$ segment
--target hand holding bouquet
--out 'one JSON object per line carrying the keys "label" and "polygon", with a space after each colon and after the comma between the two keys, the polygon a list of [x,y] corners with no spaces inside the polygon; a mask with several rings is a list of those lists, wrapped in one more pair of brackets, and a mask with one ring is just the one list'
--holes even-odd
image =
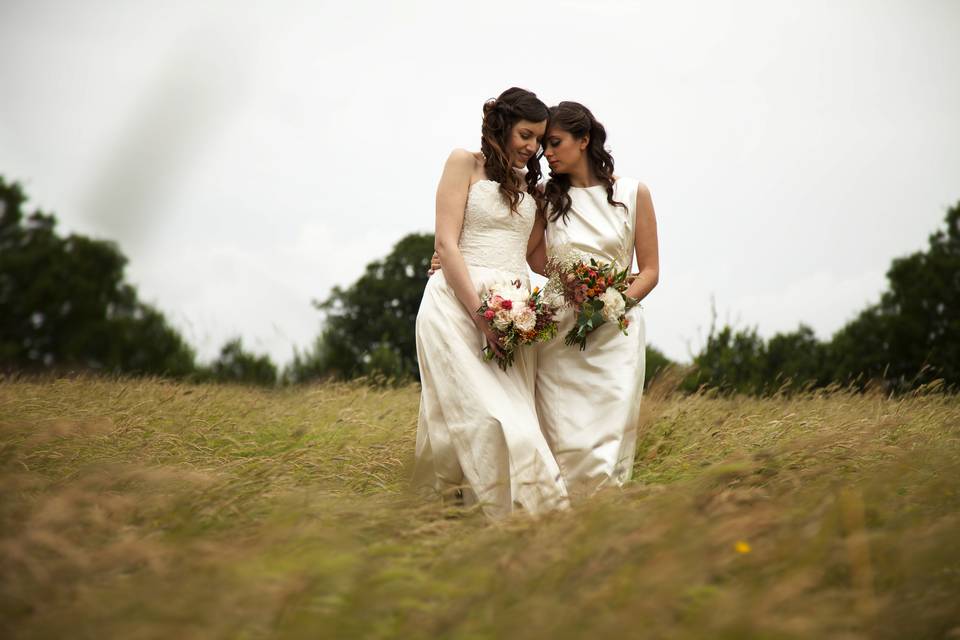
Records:
{"label": "hand holding bouquet", "polygon": [[496,359],[501,369],[505,370],[513,364],[516,350],[521,346],[549,340],[557,334],[557,324],[555,318],[557,309],[542,300],[539,289],[535,288],[530,294],[518,279],[508,284],[497,284],[485,291],[481,297],[482,303],[477,312],[489,325],[496,337],[500,352],[498,353],[488,345],[483,348],[484,360]]}
{"label": "hand holding bouquet", "polygon": [[629,267],[618,271],[615,264],[600,262],[593,258],[587,259],[568,248],[564,247],[552,253],[547,262],[546,271],[550,280],[547,286],[548,294],[562,299],[573,308],[576,318],[575,324],[565,337],[565,345],[578,344],[581,350],[585,350],[587,335],[605,322],[616,322],[625,336],[630,322],[625,313],[638,302],[626,295]]}

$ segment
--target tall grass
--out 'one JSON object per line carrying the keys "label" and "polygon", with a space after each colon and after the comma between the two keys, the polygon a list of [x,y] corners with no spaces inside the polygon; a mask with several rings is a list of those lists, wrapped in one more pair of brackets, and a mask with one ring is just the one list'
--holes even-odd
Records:
{"label": "tall grass", "polygon": [[932,393],[897,398],[832,390],[768,399],[676,395],[654,385],[645,401],[634,481],[626,490],[608,490],[564,513],[490,523],[483,516],[408,493],[419,389],[374,389],[356,383],[278,390],[177,384],[150,380],[74,379],[0,382],[0,636],[15,638],[263,638],[603,638],[960,638],[960,398]]}

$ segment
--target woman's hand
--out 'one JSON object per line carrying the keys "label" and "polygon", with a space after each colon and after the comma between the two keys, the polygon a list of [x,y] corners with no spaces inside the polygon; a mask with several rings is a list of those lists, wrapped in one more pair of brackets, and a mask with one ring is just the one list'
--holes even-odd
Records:
{"label": "woman's hand", "polygon": [[435,251],[432,256],[429,270],[427,272],[428,277],[433,275],[442,268],[439,258],[439,254]]}
{"label": "woman's hand", "polygon": [[498,337],[493,329],[485,319],[475,314],[473,318],[474,323],[477,327],[484,335],[488,345],[499,357],[503,357],[503,351],[498,339]]}
{"label": "woman's hand", "polygon": [[[487,344],[497,355],[502,357],[503,351],[496,334],[486,319],[474,314],[472,319],[479,330],[484,334]],[[432,276],[438,271],[442,269],[438,254],[435,250],[431,259],[430,268],[427,273],[428,276]]]}

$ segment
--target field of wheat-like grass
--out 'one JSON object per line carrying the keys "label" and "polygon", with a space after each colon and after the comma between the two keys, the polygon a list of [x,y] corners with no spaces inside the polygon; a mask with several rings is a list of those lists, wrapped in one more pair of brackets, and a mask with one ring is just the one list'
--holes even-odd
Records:
{"label": "field of wheat-like grass", "polygon": [[901,397],[833,391],[763,399],[668,393],[668,384],[655,385],[644,402],[634,480],[625,490],[607,490],[563,513],[491,523],[478,513],[413,495],[408,490],[418,406],[418,388],[376,389],[358,382],[276,390],[178,384],[154,380],[81,379],[0,381],[0,637],[9,638],[667,638],[960,638],[960,397],[932,392]]}

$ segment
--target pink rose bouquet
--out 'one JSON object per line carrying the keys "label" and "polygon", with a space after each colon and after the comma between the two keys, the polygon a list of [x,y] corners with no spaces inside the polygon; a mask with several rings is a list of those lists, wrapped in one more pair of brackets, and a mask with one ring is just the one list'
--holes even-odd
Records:
{"label": "pink rose bouquet", "polygon": [[496,359],[499,367],[504,370],[513,364],[516,350],[522,346],[549,340],[557,334],[557,324],[555,318],[557,309],[543,301],[537,287],[530,293],[518,280],[510,283],[493,285],[485,291],[481,297],[482,303],[478,312],[490,325],[496,335],[503,354],[499,355],[487,345],[483,350],[484,360]]}

